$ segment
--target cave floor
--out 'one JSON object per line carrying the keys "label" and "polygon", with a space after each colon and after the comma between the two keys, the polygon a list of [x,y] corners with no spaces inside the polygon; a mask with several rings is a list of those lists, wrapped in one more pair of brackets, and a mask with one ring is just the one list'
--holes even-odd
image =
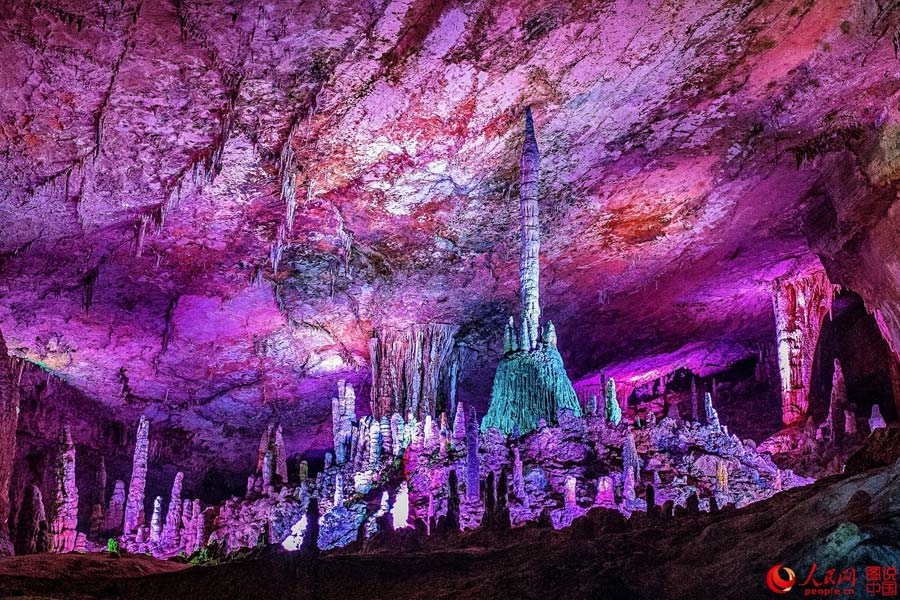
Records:
{"label": "cave floor", "polygon": [[779,562],[798,573],[795,589],[783,597],[802,596],[807,586],[801,586],[815,561],[813,580],[822,582],[828,569],[856,569],[856,597],[865,597],[865,566],[900,567],[900,428],[880,432],[876,452],[866,454],[865,447],[840,475],[825,478],[810,486],[789,490],[740,510],[686,515],[662,521],[638,513],[626,524],[617,513],[596,509],[563,531],[535,526],[511,530],[481,529],[473,532],[424,538],[407,529],[322,555],[317,561],[302,561],[299,554],[271,550],[254,559],[194,567],[143,557],[112,558],[104,555],[47,555],[0,559],[0,598],[194,598],[418,598],[624,598],[774,598],[766,585],[766,573]]}

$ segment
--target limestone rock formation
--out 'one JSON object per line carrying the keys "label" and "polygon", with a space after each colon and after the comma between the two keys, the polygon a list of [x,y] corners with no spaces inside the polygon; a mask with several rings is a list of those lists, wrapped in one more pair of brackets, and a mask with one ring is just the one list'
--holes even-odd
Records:
{"label": "limestone rock formation", "polygon": [[161,544],[166,547],[174,547],[178,545],[180,540],[182,501],[181,495],[184,476],[182,472],[177,472],[172,485],[170,500],[161,539]]}
{"label": "limestone rock formation", "polygon": [[15,456],[17,422],[18,424],[20,395],[4,338],[0,333],[0,556],[12,554],[13,548],[8,536],[8,529],[7,524],[10,514],[10,486],[13,470],[13,460]]}
{"label": "limestone rock formation", "polygon": [[886,427],[885,421],[881,413],[880,408],[877,404],[873,404],[870,417],[868,421],[870,431],[874,431],[880,428]]}
{"label": "limestone rock formation", "polygon": [[149,421],[142,415],[138,424],[133,461],[133,465],[127,500],[124,511],[124,534],[134,533],[144,523],[145,518],[144,511],[144,506],[149,444]]}
{"label": "limestone rock formation", "polygon": [[823,270],[816,270],[797,276],[786,276],[776,280],[773,291],[778,347],[777,351],[781,380],[783,423],[790,424],[800,422],[806,417],[809,405],[809,391],[814,353],[824,319],[830,310],[834,292],[834,287]]}
{"label": "limestone rock formation", "polygon": [[335,460],[338,465],[344,464],[349,459],[352,437],[353,425],[356,419],[356,396],[352,386],[342,379],[338,384],[337,394],[332,401],[332,425],[334,444]]}
{"label": "limestone rock formation", "polygon": [[40,531],[48,528],[41,490],[35,485],[30,485],[26,489],[22,504],[19,510],[16,526],[16,533],[15,550],[17,554],[31,554],[47,550],[47,548],[40,548],[39,543]]}
{"label": "limestone rock formation", "polygon": [[74,551],[77,533],[78,517],[78,491],[75,478],[75,447],[69,430],[66,426],[61,437],[60,450],[54,470],[55,482],[55,489],[49,522],[50,530],[53,540],[53,551],[57,553],[65,553]]}
{"label": "limestone rock formation", "polygon": [[605,407],[605,418],[607,422],[612,423],[615,427],[619,424],[622,418],[622,414],[621,407],[617,398],[615,379],[611,378],[607,382],[606,386]]}
{"label": "limestone rock formation", "polygon": [[397,413],[404,415],[412,414],[417,420],[423,420],[427,415],[436,416],[440,410],[449,410],[456,401],[450,394],[455,385],[454,345],[457,326],[431,323],[413,325],[405,329],[398,330],[386,328],[379,329],[370,341],[369,348],[372,375],[371,406],[372,416],[379,418]]}

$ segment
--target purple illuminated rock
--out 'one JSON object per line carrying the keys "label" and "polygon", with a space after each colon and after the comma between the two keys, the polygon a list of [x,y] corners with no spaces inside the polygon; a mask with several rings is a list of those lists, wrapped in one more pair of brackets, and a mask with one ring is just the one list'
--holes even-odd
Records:
{"label": "purple illuminated rock", "polygon": [[49,524],[53,542],[53,551],[57,553],[65,553],[74,551],[77,533],[78,517],[78,492],[75,476],[75,448],[68,426],[61,435],[60,449],[54,469],[55,487],[54,496],[51,505]]}
{"label": "purple illuminated rock", "polygon": [[133,465],[130,484],[128,490],[128,497],[124,512],[124,533],[129,534],[135,532],[139,526],[144,525],[144,506],[149,444],[149,421],[142,415],[138,425],[133,460]]}

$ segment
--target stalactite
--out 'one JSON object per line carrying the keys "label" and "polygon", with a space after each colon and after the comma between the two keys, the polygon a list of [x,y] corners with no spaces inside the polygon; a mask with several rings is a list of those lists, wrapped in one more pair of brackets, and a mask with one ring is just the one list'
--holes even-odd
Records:
{"label": "stalactite", "polygon": [[435,324],[416,324],[404,330],[380,329],[370,341],[370,359],[372,376],[371,411],[376,418],[398,412],[402,414],[412,413],[420,421],[427,415],[435,416],[440,406],[441,381],[449,376],[457,327],[453,325]]}
{"label": "stalactite", "polygon": [[809,394],[814,354],[823,321],[831,308],[835,288],[829,281],[825,272],[820,270],[798,277],[784,277],[775,281],[773,292],[782,398],[782,420],[788,425],[800,422],[806,417],[809,405]]}
{"label": "stalactite", "polygon": [[471,406],[465,423],[467,460],[466,461],[466,497],[471,501],[475,501],[479,498],[480,488],[480,469],[478,451],[479,453],[479,431],[477,414],[474,406]]}
{"label": "stalactite", "polygon": [[620,423],[622,416],[621,408],[617,399],[615,379],[609,378],[606,385],[605,417],[607,422],[611,423],[616,426]]}
{"label": "stalactite", "polygon": [[52,506],[50,524],[50,531],[53,538],[53,550],[57,553],[73,552],[74,548],[78,521],[78,491],[75,478],[75,448],[68,426],[63,431],[61,439],[60,450],[54,471],[55,479],[55,494]]}
{"label": "stalactite", "polygon": [[149,444],[149,421],[141,415],[137,431],[131,479],[128,491],[128,498],[124,513],[124,534],[134,533],[144,522],[144,494],[145,490]]}
{"label": "stalactite", "polygon": [[184,476],[182,472],[178,472],[175,476],[171,492],[170,500],[162,535],[162,545],[166,547],[176,547],[180,540],[181,520],[182,500],[181,495]]}
{"label": "stalactite", "polygon": [[[7,524],[10,512],[10,486],[13,470],[13,464],[16,451],[16,434],[19,416],[20,394],[16,376],[7,351],[7,346],[1,333],[0,335],[0,556],[8,555],[13,553],[12,544],[8,537],[8,529]],[[20,372],[24,365],[24,362],[19,364]]]}
{"label": "stalactite", "polygon": [[140,215],[136,226],[135,249],[135,257],[141,257],[143,254],[145,243],[147,230],[147,226],[150,220],[150,215],[145,213]]}

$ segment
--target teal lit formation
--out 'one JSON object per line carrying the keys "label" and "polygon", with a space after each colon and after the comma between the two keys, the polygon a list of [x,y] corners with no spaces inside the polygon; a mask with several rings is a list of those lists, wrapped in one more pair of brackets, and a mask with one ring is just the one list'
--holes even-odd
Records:
{"label": "teal lit formation", "polygon": [[549,321],[544,331],[540,329],[539,270],[540,234],[538,200],[539,153],[530,108],[526,108],[526,130],[520,165],[520,216],[521,224],[520,289],[522,307],[521,332],[517,332],[512,317],[507,325],[504,336],[504,353],[496,372],[488,411],[481,425],[482,430],[496,428],[506,435],[516,433],[524,434],[537,428],[542,419],[549,425],[556,425],[559,410],[567,409],[581,417],[581,411],[576,394],[565,370],[562,358],[557,349],[557,339],[553,324]]}

